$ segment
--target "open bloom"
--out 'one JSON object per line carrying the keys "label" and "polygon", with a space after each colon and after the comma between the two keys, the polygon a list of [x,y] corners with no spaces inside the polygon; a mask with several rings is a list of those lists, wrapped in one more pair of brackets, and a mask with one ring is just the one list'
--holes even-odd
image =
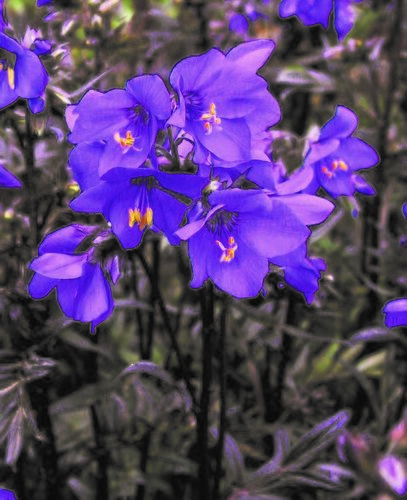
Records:
{"label": "open bloom", "polygon": [[[65,315],[79,321],[92,323],[92,333],[97,325],[108,318],[112,313],[114,305],[109,282],[105,277],[101,264],[96,255],[96,246],[84,252],[78,251],[78,247],[97,230],[97,226],[86,226],[74,224],[57,230],[45,237],[38,250],[39,257],[33,260],[29,268],[36,272],[28,286],[28,291],[33,298],[40,299],[46,296],[55,288],[60,306]],[[109,269],[114,283],[119,276],[113,260]]]}
{"label": "open bloom", "polygon": [[328,27],[330,16],[333,9],[334,11],[334,24],[339,40],[342,40],[352,28],[356,17],[352,4],[360,2],[364,0],[282,0],[280,5],[279,12],[280,16],[284,18],[295,15],[306,25],[321,24],[324,28]]}
{"label": "open bloom", "polygon": [[357,191],[369,195],[375,194],[373,188],[361,177],[354,173],[360,169],[370,168],[378,162],[379,158],[375,150],[362,140],[352,136],[358,122],[356,114],[348,108],[340,105],[336,109],[334,117],[325,124],[320,133],[318,140],[311,144],[304,161],[304,169],[314,172],[312,180],[307,188],[307,192],[315,192],[320,186],[334,198],[342,195],[351,196]]}
{"label": "open bloom", "polygon": [[84,176],[84,181],[87,187],[78,197],[71,202],[71,207],[77,211],[91,213],[102,213],[110,223],[113,231],[125,249],[135,248],[140,242],[146,229],[165,234],[171,244],[179,244],[179,238],[173,234],[181,223],[186,210],[186,205],[175,197],[176,192],[192,198],[198,197],[203,187],[207,181],[197,176],[185,174],[170,174],[150,168],[139,167],[134,169],[126,169],[116,168],[107,173],[99,182],[93,184],[94,180]]}
{"label": "open bloom", "polygon": [[180,128],[193,137],[195,143],[194,158],[197,163],[205,163],[209,157],[226,161],[247,161],[260,155],[258,159],[263,159],[264,153],[255,150],[255,143],[258,135],[280,120],[280,109],[274,97],[268,92],[267,82],[256,73],[265,63],[273,51],[275,44],[270,40],[257,40],[241,44],[235,47],[226,54],[215,48],[201,55],[189,57],[176,64],[170,75],[170,82],[177,94],[178,103],[168,123]]}
{"label": "open bloom", "polygon": [[3,108],[14,102],[20,97],[27,99],[30,110],[34,113],[42,112],[44,108],[44,95],[48,80],[48,75],[45,68],[40,60],[39,56],[46,54],[51,50],[51,45],[49,41],[39,38],[39,33],[35,30],[28,30],[21,44],[4,33],[0,32],[0,48],[16,56],[14,66],[10,58],[0,59],[0,108]]}
{"label": "open bloom", "polygon": [[158,129],[163,126],[170,114],[170,97],[163,81],[158,75],[144,75],[128,80],[125,89],[113,89],[106,92],[91,90],[86,93],[79,103],[68,107],[66,113],[67,122],[71,132],[68,137],[69,141],[75,144],[86,142],[103,141],[104,147],[103,153],[100,157],[99,172],[100,177],[113,167],[135,168],[140,165],[150,156],[155,157],[153,148]]}
{"label": "open bloom", "polygon": [[199,287],[209,278],[221,289],[237,298],[252,297],[259,293],[269,269],[269,263],[296,250],[304,244],[311,232],[306,224],[314,224],[322,221],[331,213],[333,206],[329,201],[310,195],[284,196],[271,196],[260,190],[229,189],[215,192],[208,196],[209,210],[200,205],[190,214],[189,223],[177,232],[181,239],[188,240],[188,250],[193,270],[192,287]]}

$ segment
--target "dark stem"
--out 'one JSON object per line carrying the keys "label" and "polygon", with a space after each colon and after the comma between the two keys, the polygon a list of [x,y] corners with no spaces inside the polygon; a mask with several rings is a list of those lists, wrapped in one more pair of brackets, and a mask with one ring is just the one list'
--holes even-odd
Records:
{"label": "dark stem", "polygon": [[144,359],[151,359],[155,324],[155,306],[159,284],[160,260],[160,250],[159,248],[160,242],[157,238],[152,241],[152,280],[150,284],[151,289],[150,292],[150,304],[152,308],[152,311],[148,313],[148,318],[146,343],[144,347]]}
{"label": "dark stem", "polygon": [[46,439],[38,444],[38,450],[40,457],[41,467],[45,474],[45,482],[46,486],[44,500],[54,500],[59,497],[58,460],[51,420],[49,413],[49,401],[48,388],[49,382],[43,379],[31,384],[29,390],[29,395],[32,407],[36,414],[36,420],[40,431],[44,434]]}
{"label": "dark stem", "polygon": [[[155,325],[155,306],[157,298],[157,292],[159,284],[159,277],[160,255],[159,245],[160,243],[158,239],[154,239],[152,242],[152,262],[150,288],[150,303],[152,310],[148,314],[148,321],[145,342],[141,354],[143,359],[150,360],[152,355],[152,349]],[[151,437],[151,431],[148,431],[142,438],[140,453],[140,470],[144,475],[147,470],[147,466],[149,458],[149,452]],[[135,500],[144,500],[146,491],[145,484],[139,484],[136,491]]]}
{"label": "dark stem", "polygon": [[212,379],[212,363],[213,347],[214,325],[214,292],[212,283],[208,281],[200,291],[200,297],[202,321],[202,366],[201,389],[201,394],[197,424],[197,432],[198,448],[200,456],[199,476],[201,487],[201,500],[211,500],[210,475],[210,467],[208,455],[208,430],[210,403],[210,395]]}
{"label": "dark stem", "polygon": [[170,142],[170,146],[173,159],[174,160],[176,164],[176,168],[181,168],[181,164],[177,146],[175,143],[171,126],[169,126],[167,130],[168,130],[168,137]]}
{"label": "dark stem", "polygon": [[[387,86],[384,93],[384,109],[379,123],[377,149],[380,159],[380,164],[375,168],[373,173],[376,196],[365,201],[362,235],[363,241],[361,256],[361,270],[363,274],[367,275],[372,283],[377,284],[379,279],[379,260],[377,252],[380,245],[379,238],[379,230],[378,226],[380,217],[381,199],[380,195],[385,179],[385,166],[388,154],[388,132],[398,78],[402,38],[403,6],[404,0],[395,0],[393,23],[389,43],[389,54],[390,66],[388,75]],[[374,290],[370,290],[367,299],[368,307],[358,322],[361,323],[371,319],[380,306],[380,299]]]}
{"label": "dark stem", "polygon": [[[151,438],[151,432],[150,430],[145,433],[142,439],[140,445],[140,451],[141,455],[140,460],[140,470],[144,475],[147,471],[147,466],[149,457],[149,453]],[[135,496],[135,500],[144,500],[145,496],[146,490],[145,484],[138,485],[137,491]]]}
{"label": "dark stem", "polygon": [[104,434],[100,424],[100,421],[98,413],[97,403],[90,406],[94,436],[96,447],[95,453],[97,462],[96,487],[95,500],[109,500],[109,490],[108,473],[107,473],[109,461],[109,455],[104,438]]}
{"label": "dark stem", "polygon": [[25,166],[27,178],[27,184],[29,201],[30,213],[29,212],[30,228],[31,250],[33,255],[37,252],[38,238],[38,217],[37,196],[35,182],[35,158],[34,151],[35,137],[32,131],[30,121],[30,113],[27,108],[25,118],[25,137],[23,153],[24,154]]}
{"label": "dark stem", "polygon": [[[174,351],[180,368],[181,374],[192,400],[193,406],[192,410],[196,413],[197,405],[197,401],[195,395],[195,390],[188,376],[183,357],[175,334],[171,323],[167,309],[159,288],[156,288],[156,301],[160,310],[166,331],[169,335],[171,341],[172,347]],[[143,254],[136,248],[135,252],[151,284],[154,281],[153,274]]]}
{"label": "dark stem", "polygon": [[224,446],[226,422],[226,352],[227,318],[228,307],[229,301],[227,296],[224,296],[223,306],[221,312],[220,317],[218,349],[219,351],[219,362],[218,371],[220,395],[220,408],[219,417],[218,440],[216,446],[215,456],[216,464],[214,477],[213,500],[219,500],[219,492],[220,482],[222,475],[222,462],[224,451]]}
{"label": "dark stem", "polygon": [[[144,350],[144,340],[145,334],[143,320],[143,316],[141,311],[137,306],[135,309],[135,315],[137,324],[137,328],[136,337],[138,338],[139,348],[140,357],[143,358]],[[139,301],[140,299],[138,290],[137,273],[137,269],[135,255],[131,254],[130,260],[131,262],[134,279],[133,283],[132,283],[136,300]]]}

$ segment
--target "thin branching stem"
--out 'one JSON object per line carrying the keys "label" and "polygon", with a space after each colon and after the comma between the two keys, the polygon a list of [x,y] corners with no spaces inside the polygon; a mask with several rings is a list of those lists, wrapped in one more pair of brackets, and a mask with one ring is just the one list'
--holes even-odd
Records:
{"label": "thin branching stem", "polygon": [[[177,358],[183,380],[184,380],[186,387],[191,397],[193,405],[192,409],[195,413],[198,405],[195,395],[195,390],[189,378],[188,378],[184,360],[175,334],[172,326],[166,306],[159,288],[156,288],[156,294],[157,304],[160,310],[166,331],[169,335],[173,349]],[[146,274],[151,284],[153,280],[153,274],[149,265],[144,256],[137,248],[135,251]]]}

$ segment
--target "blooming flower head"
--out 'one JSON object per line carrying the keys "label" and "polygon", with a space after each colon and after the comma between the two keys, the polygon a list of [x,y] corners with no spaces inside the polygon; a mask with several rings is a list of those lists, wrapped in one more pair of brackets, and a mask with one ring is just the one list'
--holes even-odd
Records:
{"label": "blooming flower head", "polygon": [[375,150],[362,140],[352,136],[357,126],[357,117],[354,112],[344,106],[337,106],[334,117],[325,124],[320,133],[319,138],[316,142],[312,143],[304,161],[304,169],[313,170],[313,179],[308,188],[308,192],[315,192],[320,186],[334,198],[342,195],[351,196],[357,191],[370,195],[374,194],[374,189],[361,177],[354,173],[360,169],[370,168],[375,165],[379,159]]}
{"label": "blooming flower head", "polygon": [[[97,255],[95,246],[84,252],[79,251],[79,246],[97,230],[97,226],[86,226],[74,224],[58,230],[45,237],[38,250],[39,257],[33,260],[29,268],[36,272],[28,286],[28,291],[33,298],[38,299],[45,297],[55,288],[60,306],[65,315],[79,321],[86,322],[91,322],[92,333],[98,324],[107,319],[112,313],[114,305],[109,283],[105,277],[103,269]],[[114,283],[119,275],[114,265],[110,261],[110,273]]]}
{"label": "blooming flower head", "polygon": [[[192,287],[199,287],[209,278],[221,289],[238,298],[253,297],[259,293],[269,269],[269,262],[274,263],[274,259],[289,254],[305,243],[310,233],[307,224],[319,223],[326,218],[332,210],[332,204],[326,200],[308,195],[298,195],[300,199],[290,196],[270,196],[260,190],[227,189],[210,194],[208,198],[209,207],[205,209],[201,204],[190,214],[189,223],[176,232],[181,238],[188,241],[188,249],[193,271]],[[301,214],[296,212],[301,205]]]}
{"label": "blooming flower head", "polygon": [[113,167],[134,168],[142,164],[149,156],[154,155],[153,147],[158,129],[163,126],[170,114],[170,97],[163,81],[158,75],[143,75],[132,79],[127,82],[125,89],[115,89],[104,92],[91,90],[86,93],[79,103],[68,107],[66,114],[67,123],[71,131],[68,138],[70,142],[77,144],[94,141],[103,141],[105,148],[100,158],[99,171],[100,177]]}
{"label": "blooming flower head", "polygon": [[[255,157],[257,152],[253,150],[253,143],[259,134],[280,120],[280,109],[273,96],[268,92],[267,82],[256,73],[265,63],[273,51],[275,44],[270,40],[257,40],[238,45],[226,54],[215,48],[201,55],[189,57],[176,64],[170,75],[170,82],[177,94],[178,103],[168,123],[182,129],[195,140],[194,160],[198,163],[205,163],[209,157],[226,161],[247,161]],[[263,159],[264,153],[258,158]]]}
{"label": "blooming flower head", "polygon": [[[174,193],[180,193],[185,196],[198,197],[206,180],[193,175],[183,174],[171,174],[145,167],[140,167],[135,169],[126,169],[116,168],[107,173],[101,180],[92,185],[93,181],[89,182],[89,178],[85,178],[88,187],[75,199],[71,203],[71,207],[77,211],[92,213],[102,213],[110,223],[113,231],[125,249],[135,248],[139,244],[146,229],[164,233],[171,244],[179,244],[179,238],[173,234],[179,226],[185,213],[186,205],[175,197]],[[73,165],[74,173],[80,169]]]}
{"label": "blooming flower head", "polygon": [[352,28],[356,17],[352,4],[360,2],[364,0],[282,0],[280,5],[279,12],[280,16],[284,18],[295,15],[306,25],[321,24],[324,28],[328,27],[330,16],[333,9],[334,11],[334,24],[339,40],[342,40]]}
{"label": "blooming flower head", "polygon": [[34,113],[42,112],[44,108],[44,95],[48,80],[48,75],[39,57],[48,53],[51,49],[51,45],[49,41],[39,38],[39,33],[35,30],[27,30],[26,34],[21,44],[4,33],[0,32],[0,48],[14,55],[15,61],[14,67],[10,59],[0,59],[0,108],[3,108],[14,102],[20,97],[27,99],[30,110]]}

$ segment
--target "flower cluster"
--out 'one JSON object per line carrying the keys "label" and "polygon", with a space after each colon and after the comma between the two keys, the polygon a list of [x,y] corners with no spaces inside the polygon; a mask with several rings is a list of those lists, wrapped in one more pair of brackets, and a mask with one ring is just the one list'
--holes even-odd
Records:
{"label": "flower cluster", "polygon": [[284,18],[295,15],[307,26],[317,24],[321,24],[324,28],[328,28],[330,15],[334,11],[334,26],[340,41],[346,36],[352,28],[355,21],[356,15],[352,4],[361,2],[364,0],[282,0],[279,9],[280,16]]}
{"label": "flower cluster", "polygon": [[[100,256],[99,247],[111,230],[125,251],[137,247],[147,231],[163,234],[172,246],[186,240],[193,273],[191,287],[201,287],[208,278],[220,289],[238,298],[254,297],[265,288],[265,280],[271,268],[280,270],[289,284],[304,294],[306,301],[312,303],[325,262],[309,255],[307,246],[312,226],[322,223],[333,211],[334,204],[316,194],[320,185],[334,197],[353,194],[355,190],[366,192],[354,171],[375,164],[378,158],[371,147],[352,136],[357,124],[355,115],[348,108],[338,107],[335,117],[322,128],[318,142],[312,144],[301,169],[289,176],[283,165],[272,161],[266,132],[281,119],[279,105],[267,88],[267,82],[257,73],[274,51],[274,41],[258,40],[240,44],[226,53],[214,48],[202,55],[185,58],[176,64],[170,74],[171,94],[159,75],[142,75],[130,79],[123,88],[104,91],[89,90],[78,103],[67,107],[66,117],[70,132],[68,139],[74,146],[69,161],[72,174],[81,192],[70,204],[78,212],[103,214],[110,229],[94,237],[95,228],[73,225],[59,230],[46,237],[31,268],[36,272],[28,288],[33,297],[40,299],[56,287],[59,302],[65,314],[75,319],[92,322],[92,329],[111,314],[113,307],[110,284],[116,282],[120,272],[111,270],[112,255],[108,264]],[[194,161],[195,173],[185,173],[185,158]],[[325,163],[336,172],[325,181]]]}

